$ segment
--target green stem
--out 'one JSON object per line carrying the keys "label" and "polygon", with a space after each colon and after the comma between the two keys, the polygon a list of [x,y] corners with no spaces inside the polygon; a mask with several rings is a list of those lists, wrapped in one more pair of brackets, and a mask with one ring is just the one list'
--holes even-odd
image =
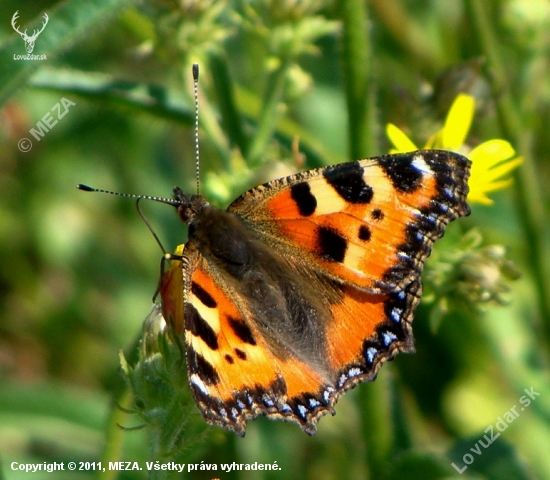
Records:
{"label": "green stem", "polygon": [[391,34],[393,38],[408,55],[413,58],[419,69],[430,76],[435,76],[438,69],[444,65],[443,56],[437,42],[430,42],[424,32],[425,26],[418,22],[415,16],[410,14],[401,1],[395,0],[390,2],[386,0],[370,0],[369,4],[377,22],[382,24],[384,29]]}
{"label": "green stem", "polygon": [[[99,472],[98,478],[102,480],[114,480],[117,476],[117,471],[108,469],[109,462],[117,462],[124,459],[121,458],[125,432],[119,425],[123,425],[127,419],[127,414],[121,407],[130,411],[133,407],[133,395],[127,382],[122,380],[120,370],[116,368],[111,375],[111,379],[113,398],[109,415],[106,426],[105,439],[105,443],[101,458],[102,463],[106,470],[103,472]],[[126,357],[132,366],[136,363],[138,355],[138,347],[140,340],[140,335],[138,334],[127,349]]]}
{"label": "green stem", "polygon": [[543,351],[548,351],[550,344],[550,270],[548,260],[549,256],[550,234],[542,220],[548,216],[544,209],[545,202],[543,193],[532,157],[529,153],[530,147],[528,127],[521,122],[519,110],[509,90],[500,91],[502,85],[506,85],[506,79],[510,77],[505,66],[506,62],[502,56],[487,9],[487,4],[482,0],[468,0],[469,18],[475,30],[480,49],[487,58],[492,75],[493,91],[499,92],[495,99],[499,120],[505,137],[509,139],[516,145],[524,159],[523,165],[516,170],[515,183],[518,202],[518,215],[524,231],[524,236],[529,245],[530,254],[528,258],[535,280],[534,285],[537,290],[537,300],[542,319],[543,334],[541,337],[546,345]]}
{"label": "green stem", "polygon": [[231,145],[239,148],[243,156],[246,158],[248,154],[248,139],[244,133],[242,119],[236,106],[234,90],[225,55],[216,53],[212,53],[209,58],[209,63],[211,72],[211,76],[217,93],[217,101],[222,118],[223,129],[228,135]]}
{"label": "green stem", "polygon": [[359,391],[361,428],[365,443],[366,461],[370,479],[375,480],[383,477],[383,473],[387,468],[388,463],[394,448],[393,422],[391,409],[390,376],[387,371],[373,382],[362,386]]}
{"label": "green stem", "polygon": [[279,104],[283,94],[283,89],[289,65],[287,61],[281,60],[280,66],[271,72],[268,78],[262,109],[258,121],[257,129],[250,145],[247,158],[249,166],[259,165],[261,157],[264,153],[266,148],[272,137],[279,114],[278,112]]}
{"label": "green stem", "polygon": [[106,468],[103,472],[99,471],[98,479],[103,480],[113,480],[117,478],[119,472],[107,468],[110,462],[117,462],[121,460],[122,449],[125,431],[118,426],[124,423],[127,414],[118,405],[127,408],[131,408],[131,393],[126,385],[119,393],[115,402],[112,403],[111,410],[107,423],[105,445],[101,458],[102,465]]}
{"label": "green stem", "polygon": [[376,152],[375,143],[373,88],[372,80],[369,75],[372,70],[370,48],[370,40],[367,33],[368,17],[366,6],[364,0],[340,0],[339,5],[339,14],[343,23],[342,53],[348,117],[349,147],[349,155],[351,159],[359,159]]}
{"label": "green stem", "polygon": [[[368,15],[365,2],[361,0],[340,0],[339,5],[339,14],[343,24],[342,53],[349,126],[349,154],[352,159],[362,158],[376,151],[375,142],[374,88],[370,73],[373,69],[371,65],[370,39],[367,33]],[[381,478],[381,474],[393,449],[393,441],[390,403],[388,397],[387,377],[383,376],[375,382],[360,389],[361,426],[366,446],[366,466],[372,479]]]}

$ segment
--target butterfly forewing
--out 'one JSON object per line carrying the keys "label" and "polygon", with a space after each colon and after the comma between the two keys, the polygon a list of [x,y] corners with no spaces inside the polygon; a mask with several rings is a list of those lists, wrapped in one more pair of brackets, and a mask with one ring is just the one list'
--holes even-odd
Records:
{"label": "butterfly forewing", "polygon": [[432,242],[441,236],[448,221],[469,213],[466,201],[469,160],[460,155],[441,151],[420,151],[409,154],[389,155],[317,169],[273,181],[246,192],[227,209],[237,213],[254,225],[269,243],[283,245],[300,255],[307,254],[324,270],[339,279],[362,288],[378,292],[400,288],[421,273],[423,260],[429,254]]}

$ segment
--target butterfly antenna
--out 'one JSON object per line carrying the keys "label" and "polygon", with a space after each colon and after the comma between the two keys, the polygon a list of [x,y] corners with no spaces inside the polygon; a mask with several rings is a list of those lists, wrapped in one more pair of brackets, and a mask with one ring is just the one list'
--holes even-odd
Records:
{"label": "butterfly antenna", "polygon": [[182,202],[169,198],[144,195],[139,195],[122,193],[106,190],[96,188],[83,184],[78,184],[77,188],[84,191],[102,193],[128,198],[136,199],[136,207],[142,219],[165,255],[168,254],[167,253],[156,233],[142,211],[139,204],[140,200],[148,200],[163,203],[178,207]]}
{"label": "butterfly antenna", "polygon": [[145,195],[139,195],[123,193],[100,189],[84,184],[77,184],[76,188],[83,191],[100,193],[104,193],[117,196],[128,198],[141,199],[153,201],[163,203],[177,207],[181,205],[180,201],[173,199],[164,197],[160,197]]}
{"label": "butterfly antenna", "polygon": [[199,187],[200,172],[199,165],[200,167],[199,156],[199,116],[198,93],[199,66],[196,62],[192,67],[193,78],[194,82],[194,91],[195,113],[195,130],[194,134],[195,140],[195,151],[196,173],[196,178],[197,194],[199,194],[200,185]]}

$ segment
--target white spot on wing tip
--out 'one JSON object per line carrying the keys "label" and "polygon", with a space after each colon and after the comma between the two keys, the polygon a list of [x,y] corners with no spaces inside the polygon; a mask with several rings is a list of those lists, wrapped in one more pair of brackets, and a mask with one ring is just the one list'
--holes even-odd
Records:
{"label": "white spot on wing tip", "polygon": [[417,169],[422,172],[432,174],[434,173],[425,161],[422,155],[415,155],[413,158],[412,165]]}

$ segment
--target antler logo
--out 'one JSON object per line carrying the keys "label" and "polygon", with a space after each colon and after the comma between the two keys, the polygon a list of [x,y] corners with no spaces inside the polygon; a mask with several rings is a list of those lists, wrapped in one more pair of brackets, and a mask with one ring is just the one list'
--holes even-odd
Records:
{"label": "antler logo", "polygon": [[25,43],[25,47],[28,54],[32,53],[35,45],[35,42],[40,33],[43,31],[47,24],[49,19],[47,14],[44,14],[44,22],[40,30],[34,30],[33,34],[30,36],[27,35],[27,29],[23,33],[18,29],[16,25],[16,21],[18,17],[18,11],[16,11],[12,18],[11,24],[15,31],[20,34],[23,39]]}

